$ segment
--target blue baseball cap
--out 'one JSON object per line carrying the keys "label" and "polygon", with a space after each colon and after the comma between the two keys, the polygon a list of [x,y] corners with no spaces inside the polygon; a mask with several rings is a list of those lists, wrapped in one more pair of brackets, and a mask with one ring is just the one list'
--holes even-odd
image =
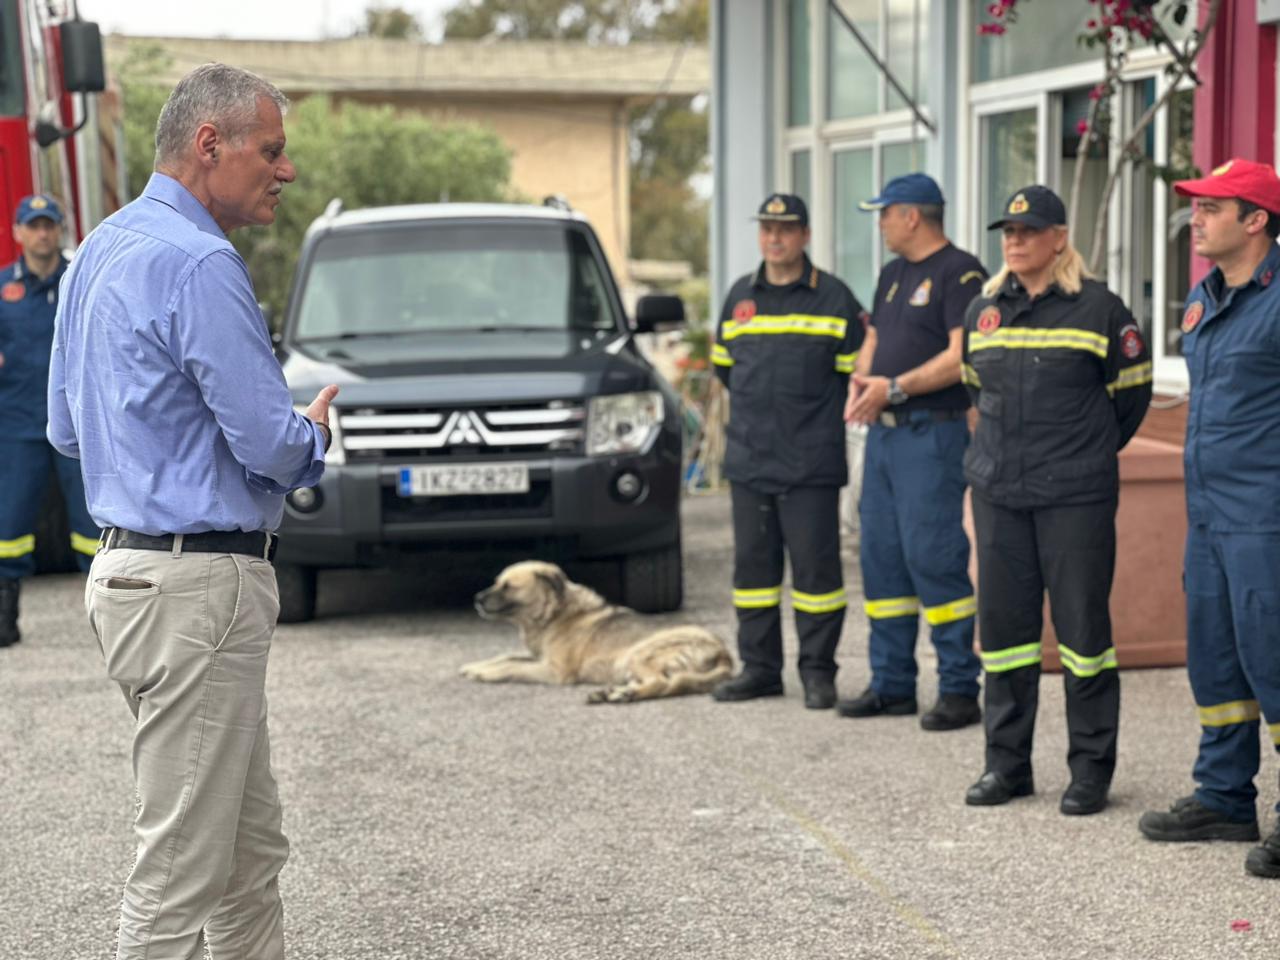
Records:
{"label": "blue baseball cap", "polygon": [[25,197],[20,201],[15,218],[17,224],[24,225],[40,218],[47,218],[57,224],[61,224],[64,218],[61,208],[55,199],[45,194],[35,194]]}
{"label": "blue baseball cap", "polygon": [[924,173],[912,173],[894,178],[887,183],[878,196],[858,204],[863,211],[878,211],[895,204],[945,205],[945,200],[937,182]]}

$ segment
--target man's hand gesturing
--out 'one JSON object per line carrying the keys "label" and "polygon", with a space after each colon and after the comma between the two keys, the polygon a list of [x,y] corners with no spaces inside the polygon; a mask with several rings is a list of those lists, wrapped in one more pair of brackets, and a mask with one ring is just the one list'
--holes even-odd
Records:
{"label": "man's hand gesturing", "polygon": [[332,436],[329,424],[329,410],[330,404],[339,391],[339,386],[331,384],[322,389],[305,412],[306,416],[322,428],[325,436],[325,449],[327,452]]}

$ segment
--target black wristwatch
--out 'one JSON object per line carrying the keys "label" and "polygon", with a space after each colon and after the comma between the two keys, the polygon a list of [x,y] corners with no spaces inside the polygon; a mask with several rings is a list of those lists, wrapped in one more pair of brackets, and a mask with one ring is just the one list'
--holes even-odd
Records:
{"label": "black wristwatch", "polygon": [[323,452],[328,453],[332,442],[332,434],[329,426],[325,423],[319,421],[315,421],[316,427],[322,431],[324,440],[323,445]]}
{"label": "black wristwatch", "polygon": [[901,405],[908,399],[908,395],[895,378],[891,378],[888,383],[887,394],[888,403],[893,406]]}

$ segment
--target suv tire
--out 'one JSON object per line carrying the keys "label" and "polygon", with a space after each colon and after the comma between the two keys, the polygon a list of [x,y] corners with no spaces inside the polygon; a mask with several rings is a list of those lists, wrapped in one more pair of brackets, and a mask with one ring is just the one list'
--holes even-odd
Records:
{"label": "suv tire", "polygon": [[643,613],[659,613],[677,610],[681,607],[683,598],[683,570],[681,544],[678,539],[673,545],[657,550],[624,556],[621,561],[623,603],[635,611]]}
{"label": "suv tire", "polygon": [[278,623],[292,623],[307,622],[314,619],[316,611],[317,589],[317,568],[288,564],[280,564],[275,567],[280,604]]}

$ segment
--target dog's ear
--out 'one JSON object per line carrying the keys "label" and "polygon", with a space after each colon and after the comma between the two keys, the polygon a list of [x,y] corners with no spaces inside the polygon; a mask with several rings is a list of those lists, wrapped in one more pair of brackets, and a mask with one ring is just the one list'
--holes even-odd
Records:
{"label": "dog's ear", "polygon": [[552,590],[556,597],[557,603],[563,602],[567,586],[567,579],[563,572],[557,569],[551,572],[538,571],[535,576]]}

